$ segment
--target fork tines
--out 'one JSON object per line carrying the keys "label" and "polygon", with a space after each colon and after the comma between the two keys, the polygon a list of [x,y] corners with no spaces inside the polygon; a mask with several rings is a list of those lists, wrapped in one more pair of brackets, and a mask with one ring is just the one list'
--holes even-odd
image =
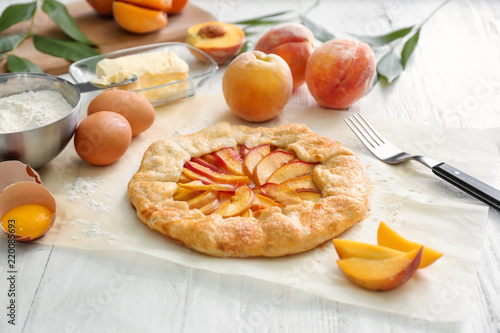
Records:
{"label": "fork tines", "polygon": [[361,114],[357,114],[344,119],[347,124],[364,145],[368,148],[376,148],[379,146],[386,144],[387,140],[377,131],[375,130]]}

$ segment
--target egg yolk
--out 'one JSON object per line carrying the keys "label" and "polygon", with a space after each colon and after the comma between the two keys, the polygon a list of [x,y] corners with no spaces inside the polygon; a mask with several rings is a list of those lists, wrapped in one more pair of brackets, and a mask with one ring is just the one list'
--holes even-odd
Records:
{"label": "egg yolk", "polygon": [[50,226],[53,213],[47,208],[41,205],[35,204],[26,204],[17,207],[10,210],[3,216],[1,221],[3,229],[8,233],[13,233],[18,236],[24,237],[29,236],[32,240],[43,234]]}

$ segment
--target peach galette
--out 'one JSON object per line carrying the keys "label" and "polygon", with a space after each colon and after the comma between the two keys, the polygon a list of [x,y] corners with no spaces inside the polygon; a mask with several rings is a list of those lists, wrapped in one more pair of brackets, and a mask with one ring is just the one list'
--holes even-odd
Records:
{"label": "peach galette", "polygon": [[224,122],[211,126],[193,134],[160,140],[154,143],[146,150],[140,168],[128,184],[129,197],[141,221],[153,229],[195,250],[209,255],[225,257],[271,257],[287,255],[306,251],[334,237],[364,218],[367,210],[367,190],[363,170],[358,158],[347,148],[338,142],[315,133],[302,124],[289,124],[273,128],[234,126]]}

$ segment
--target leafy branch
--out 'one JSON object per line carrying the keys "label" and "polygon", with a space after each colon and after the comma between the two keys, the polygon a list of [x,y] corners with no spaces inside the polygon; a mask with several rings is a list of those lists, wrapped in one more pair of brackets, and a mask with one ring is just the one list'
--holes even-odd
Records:
{"label": "leafy branch", "polygon": [[[414,25],[398,29],[383,35],[375,36],[370,36],[350,34],[360,40],[365,42],[370,45],[375,52],[384,52],[377,64],[376,68],[377,72],[377,79],[374,84],[377,82],[379,77],[384,77],[388,83],[392,83],[395,79],[401,75],[418,43],[421,30],[425,23],[439,10],[445,5],[453,0],[446,0],[419,24]],[[241,21],[233,22],[235,24],[242,25],[246,36],[256,34],[252,30],[258,27],[274,25],[287,22],[299,22],[311,30],[318,41],[325,42],[335,38],[336,36],[323,27],[307,18],[307,14],[313,9],[319,5],[320,0],[317,0],[313,5],[302,14],[292,10],[279,12]],[[247,40],[241,51],[243,52],[247,51],[251,42]],[[404,41],[402,49],[398,52],[397,50]]]}
{"label": "leafy branch", "polygon": [[[0,33],[13,26],[22,22],[30,21],[29,30],[23,33],[7,35],[0,35],[0,59],[5,57],[7,62],[7,69],[12,72],[34,72],[43,73],[42,69],[30,60],[15,55],[15,52],[22,43],[31,38],[35,47],[38,51],[68,60],[73,62],[78,60],[99,54],[95,48],[96,44],[89,40],[80,29],[75,21],[68,12],[65,6],[56,0],[39,0],[29,3],[12,5],[6,8],[0,17]],[[40,9],[48,15],[65,33],[70,38],[67,40],[61,40],[40,35],[35,33],[34,28],[35,16]]]}

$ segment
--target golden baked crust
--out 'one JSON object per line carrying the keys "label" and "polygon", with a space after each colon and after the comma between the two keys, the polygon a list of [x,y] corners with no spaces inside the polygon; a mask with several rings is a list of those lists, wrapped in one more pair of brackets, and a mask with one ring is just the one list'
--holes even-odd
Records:
{"label": "golden baked crust", "polygon": [[[302,252],[313,248],[338,235],[365,217],[367,209],[367,190],[363,169],[357,156],[349,149],[338,142],[312,132],[304,124],[289,124],[273,128],[234,126],[221,122],[193,134],[158,140],[146,150],[140,168],[128,184],[128,194],[140,220],[151,228],[195,250],[212,256],[229,257],[276,257]],[[198,157],[228,147],[234,148],[243,144],[249,148],[264,144],[269,144],[295,152],[298,158],[306,162],[318,162],[313,173],[314,181],[322,193],[322,198],[315,202],[306,200],[301,204],[267,208],[257,217],[233,217],[225,218],[215,213],[206,216],[197,209],[189,209],[187,202],[173,200],[184,164],[193,157]]]}

